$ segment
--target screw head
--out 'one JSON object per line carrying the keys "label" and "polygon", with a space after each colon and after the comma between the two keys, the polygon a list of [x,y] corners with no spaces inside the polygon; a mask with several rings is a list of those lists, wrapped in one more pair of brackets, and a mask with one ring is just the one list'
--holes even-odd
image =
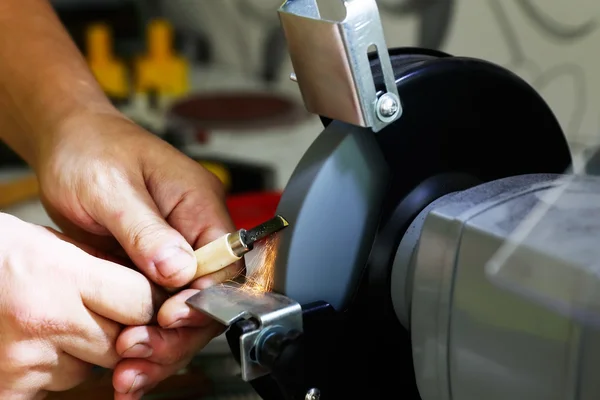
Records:
{"label": "screw head", "polygon": [[380,113],[385,117],[390,117],[394,115],[399,109],[397,101],[393,97],[388,94],[384,94],[379,101],[379,105]]}
{"label": "screw head", "polygon": [[312,389],[308,390],[305,396],[305,400],[320,400],[320,393],[319,389],[315,388],[310,388]]}
{"label": "screw head", "polygon": [[391,122],[396,117],[400,110],[400,106],[398,101],[394,96],[389,93],[385,93],[378,99],[377,104],[377,115],[380,120],[384,122]]}

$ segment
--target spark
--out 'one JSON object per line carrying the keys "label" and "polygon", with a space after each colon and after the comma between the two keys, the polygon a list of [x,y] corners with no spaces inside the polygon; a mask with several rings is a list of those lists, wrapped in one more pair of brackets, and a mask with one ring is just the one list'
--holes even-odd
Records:
{"label": "spark", "polygon": [[278,235],[276,234],[268,238],[260,244],[260,247],[255,248],[256,253],[251,263],[247,267],[247,273],[244,283],[240,289],[253,294],[261,294],[271,291],[273,286],[275,262],[277,253]]}

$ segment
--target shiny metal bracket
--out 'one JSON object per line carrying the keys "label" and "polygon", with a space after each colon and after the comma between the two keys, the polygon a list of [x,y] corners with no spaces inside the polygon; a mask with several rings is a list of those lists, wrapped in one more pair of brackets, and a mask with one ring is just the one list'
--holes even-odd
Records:
{"label": "shiny metal bracket", "polygon": [[271,292],[257,292],[246,289],[242,286],[235,284],[220,284],[201,291],[187,300],[186,303],[195,310],[206,314],[228,327],[243,319],[255,319],[259,325],[257,329],[240,336],[240,355],[241,373],[243,381],[252,381],[271,372],[252,358],[253,351],[264,334],[276,329],[278,330],[303,332],[302,309],[300,305],[287,297]]}
{"label": "shiny metal bracket", "polygon": [[[321,19],[319,8],[316,0],[287,0],[279,9],[280,20],[285,34],[294,70],[292,79],[297,81],[306,107],[309,112],[362,127],[370,127],[376,133],[402,115],[402,105],[397,89],[393,70],[377,5],[375,0],[330,0],[342,2],[346,10],[346,17],[341,21],[332,21]],[[368,55],[373,45],[376,49],[381,66],[386,91],[377,93]]]}

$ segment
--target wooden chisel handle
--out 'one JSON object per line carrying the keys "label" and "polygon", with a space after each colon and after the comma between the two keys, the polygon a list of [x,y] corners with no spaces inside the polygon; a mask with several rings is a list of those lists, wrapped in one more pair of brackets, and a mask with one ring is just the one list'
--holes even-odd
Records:
{"label": "wooden chisel handle", "polygon": [[239,231],[233,234],[229,233],[219,238],[196,250],[195,254],[197,262],[197,270],[194,279],[216,272],[240,260],[249,250],[239,238]]}
{"label": "wooden chisel handle", "polygon": [[197,263],[197,269],[193,280],[216,272],[238,261],[248,252],[253,248],[254,243],[279,231],[290,224],[281,216],[277,215],[275,217],[249,230],[241,229],[236,232],[227,234],[203,246],[195,251]]}

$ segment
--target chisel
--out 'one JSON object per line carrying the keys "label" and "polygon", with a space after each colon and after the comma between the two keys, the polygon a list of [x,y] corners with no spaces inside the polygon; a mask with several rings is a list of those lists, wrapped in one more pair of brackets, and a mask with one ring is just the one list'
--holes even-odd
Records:
{"label": "chisel", "polygon": [[227,234],[219,238],[196,250],[195,254],[197,262],[197,270],[194,279],[210,274],[230,265],[241,259],[247,253],[253,249],[255,243],[272,235],[288,226],[288,222],[281,216],[278,215],[273,218],[249,230],[241,229],[236,232]]}

